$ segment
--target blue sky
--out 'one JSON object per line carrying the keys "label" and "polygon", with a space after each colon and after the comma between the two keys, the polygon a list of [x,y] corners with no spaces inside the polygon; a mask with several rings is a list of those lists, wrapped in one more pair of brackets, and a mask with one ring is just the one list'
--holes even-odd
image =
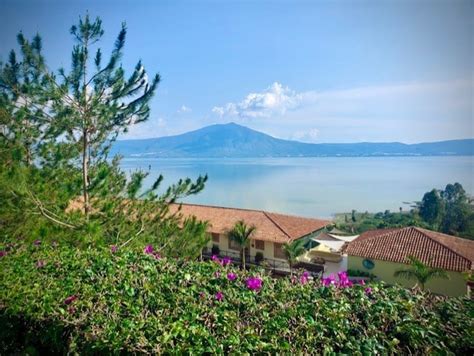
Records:
{"label": "blue sky", "polygon": [[72,45],[69,29],[87,10],[91,16],[101,16],[106,32],[101,46],[105,52],[109,51],[123,21],[127,22],[128,32],[123,65],[131,70],[138,59],[142,59],[149,74],[159,72],[163,79],[152,104],[150,121],[132,128],[127,138],[155,137],[180,133],[214,123],[236,122],[278,137],[314,142],[394,141],[415,142],[474,137],[473,118],[473,44],[474,10],[472,1],[199,1],[45,1],[2,0],[0,4],[0,58],[5,59],[10,49],[16,47],[15,36],[20,29],[29,37],[38,32],[43,36],[45,54],[50,68],[68,67]]}

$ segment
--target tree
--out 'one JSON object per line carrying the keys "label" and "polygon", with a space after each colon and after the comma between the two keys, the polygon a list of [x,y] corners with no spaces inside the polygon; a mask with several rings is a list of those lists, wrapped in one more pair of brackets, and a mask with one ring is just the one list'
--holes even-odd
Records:
{"label": "tree", "polygon": [[460,234],[468,229],[470,217],[472,214],[472,205],[469,204],[469,198],[466,193],[461,184],[457,183],[452,184],[448,184],[445,189],[441,194],[446,208],[441,224],[441,231],[450,234]]}
{"label": "tree", "polygon": [[[33,236],[31,229],[40,230],[42,235],[66,236],[77,244],[112,243],[123,247],[132,244],[137,237],[159,244],[161,250],[173,255],[177,246],[183,245],[185,236],[190,255],[200,250],[205,242],[205,224],[191,219],[184,219],[179,208],[170,210],[170,204],[186,196],[200,192],[204,187],[207,175],[192,181],[188,178],[180,180],[158,195],[163,176],[159,176],[149,189],[143,190],[143,183],[148,174],[138,170],[128,176],[120,169],[119,158],[108,159],[109,148],[119,134],[127,131],[129,126],[146,120],[150,112],[149,103],[160,80],[159,74],[149,78],[140,61],[126,78],[121,62],[127,29],[123,23],[109,59],[102,66],[102,50],[94,48],[104,34],[100,19],[91,20],[88,15],[70,30],[76,44],[73,48],[71,70],[60,69],[56,72],[49,70],[43,57],[41,38],[37,34],[30,42],[20,33],[18,37],[21,59],[12,51],[6,64],[0,64],[0,152],[9,154],[0,155],[2,167],[0,174],[0,228],[8,227],[8,232],[20,236]],[[79,206],[83,213],[77,213]]]}
{"label": "tree", "polygon": [[243,220],[239,220],[234,226],[232,230],[228,233],[228,237],[233,241],[234,241],[239,245],[241,249],[240,253],[241,255],[241,265],[244,270],[246,268],[245,255],[245,250],[249,243],[251,235],[256,231],[256,226],[247,226]]}
{"label": "tree", "polygon": [[443,217],[444,213],[444,204],[440,194],[438,190],[434,189],[429,192],[425,193],[419,207],[419,214],[422,219],[436,229],[439,225]]}
{"label": "tree", "polygon": [[90,211],[90,187],[93,183],[91,165],[104,159],[111,142],[122,132],[126,132],[129,125],[143,122],[148,118],[150,110],[148,105],[160,80],[158,73],[150,81],[140,60],[131,75],[127,78],[120,62],[125,42],[126,28],[123,23],[107,65],[102,66],[102,52],[99,47],[93,56],[92,51],[95,44],[99,42],[104,33],[101,20],[97,17],[93,22],[87,14],[85,19],[80,18],[78,25],[71,26],[70,31],[77,44],[72,49],[72,61],[71,70],[67,73],[63,68],[59,69],[57,76],[46,67],[44,58],[41,53],[41,39],[36,35],[30,43],[20,32],[18,39],[23,55],[23,65],[39,79],[32,83],[28,81],[28,87],[21,87],[14,76],[5,76],[3,82],[20,100],[20,110],[30,106],[36,108],[43,124],[45,138],[62,136],[63,140],[73,145],[80,154],[82,177],[83,212],[88,218]]}
{"label": "tree", "polygon": [[449,279],[449,277],[445,271],[441,269],[437,268],[432,268],[428,266],[415,257],[410,255],[408,258],[412,268],[399,270],[394,273],[394,276],[404,278],[410,280],[415,280],[420,286],[423,291],[427,282],[434,278],[438,278]]}
{"label": "tree", "polygon": [[283,245],[283,249],[287,258],[290,268],[290,273],[293,274],[293,265],[297,262],[297,258],[305,252],[305,242],[303,239],[299,239]]}

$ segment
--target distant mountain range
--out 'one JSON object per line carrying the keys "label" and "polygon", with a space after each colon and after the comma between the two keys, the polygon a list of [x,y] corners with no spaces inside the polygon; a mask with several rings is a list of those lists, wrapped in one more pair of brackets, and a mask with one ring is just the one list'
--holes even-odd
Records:
{"label": "distant mountain range", "polygon": [[126,157],[160,158],[199,157],[207,158],[234,157],[311,157],[344,156],[350,157],[361,156],[441,156],[474,155],[474,139],[454,140],[437,142],[413,144],[405,144],[397,142],[383,143],[329,143],[315,144],[279,139],[234,123],[213,125],[179,135],[149,139],[125,140],[119,140],[112,147],[112,154],[120,154]]}

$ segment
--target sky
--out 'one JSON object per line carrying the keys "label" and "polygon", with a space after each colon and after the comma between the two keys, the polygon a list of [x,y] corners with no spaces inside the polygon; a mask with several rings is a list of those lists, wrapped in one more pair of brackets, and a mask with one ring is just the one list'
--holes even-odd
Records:
{"label": "sky", "polygon": [[147,138],[178,134],[213,124],[235,122],[280,138],[300,140],[306,142],[388,142],[397,141],[409,143],[474,137],[474,57],[474,2],[454,0],[408,1],[276,1],[106,1],[0,0],[0,60],[5,60],[10,50],[17,47],[15,36],[21,30],[28,38],[39,32],[43,39],[43,51],[50,69],[69,68],[73,40],[68,30],[83,15],[102,18],[105,34],[100,44],[105,55],[109,52],[124,20],[128,29],[123,66],[129,73],[140,58],[149,74],[160,73],[162,80],[151,105],[151,114],[148,122],[132,127],[124,138]]}

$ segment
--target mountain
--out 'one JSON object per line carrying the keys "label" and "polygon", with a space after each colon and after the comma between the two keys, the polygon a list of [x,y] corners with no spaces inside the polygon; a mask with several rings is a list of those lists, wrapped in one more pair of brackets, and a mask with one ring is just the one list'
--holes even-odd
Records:
{"label": "mountain", "polygon": [[279,139],[234,123],[212,125],[180,135],[150,139],[128,140],[120,140],[114,143],[111,154],[120,154],[126,157],[205,157],[209,158],[216,157],[304,157],[327,156],[411,156],[474,155],[474,139],[456,140],[414,144],[405,144],[397,142],[387,143],[351,143],[313,144]]}

